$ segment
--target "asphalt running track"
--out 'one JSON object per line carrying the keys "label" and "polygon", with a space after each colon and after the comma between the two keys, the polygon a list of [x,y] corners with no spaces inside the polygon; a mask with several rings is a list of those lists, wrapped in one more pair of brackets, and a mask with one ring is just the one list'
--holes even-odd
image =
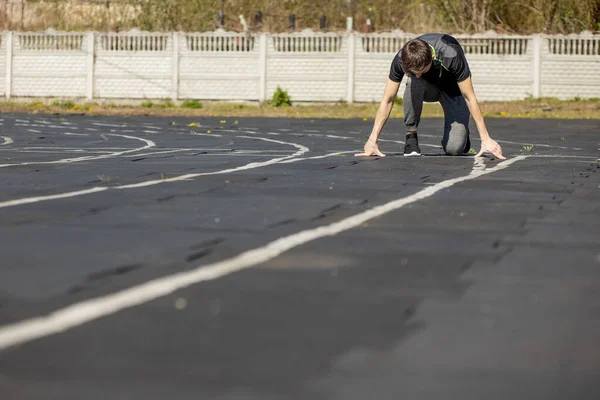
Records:
{"label": "asphalt running track", "polygon": [[597,399],[600,395],[600,122],[592,120],[487,120],[489,131],[502,145],[508,161],[441,156],[439,118],[422,120],[420,135],[423,158],[404,158],[402,121],[393,119],[386,127],[380,145],[387,158],[357,158],[373,121],[242,118],[189,118],[5,115],[0,125],[0,399],[14,399],[262,399]]}

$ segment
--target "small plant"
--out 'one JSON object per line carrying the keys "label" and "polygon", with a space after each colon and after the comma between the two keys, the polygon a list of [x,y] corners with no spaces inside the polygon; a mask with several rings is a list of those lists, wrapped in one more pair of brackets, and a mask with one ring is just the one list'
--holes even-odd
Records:
{"label": "small plant", "polygon": [[72,109],[75,105],[76,104],[72,101],[68,100],[56,100],[51,103],[52,106],[61,108]]}
{"label": "small plant", "polygon": [[565,138],[563,137],[560,138],[561,141],[565,141]]}
{"label": "small plant", "polygon": [[141,107],[146,108],[152,108],[154,104],[150,101],[145,101],[141,103]]}
{"label": "small plant", "polygon": [[97,175],[101,182],[105,184],[109,183],[112,179],[110,176],[102,175]]}
{"label": "small plant", "polygon": [[532,145],[524,145],[523,148],[526,152],[531,152],[534,146]]}
{"label": "small plant", "polygon": [[397,105],[403,105],[403,98],[401,97],[396,97],[394,100],[394,104]]}
{"label": "small plant", "polygon": [[468,152],[467,153],[467,154],[472,155],[476,155],[477,153],[477,151],[475,149],[471,148],[470,148]]}
{"label": "small plant", "polygon": [[163,179],[163,182],[166,178],[164,174],[164,173],[161,172],[160,177],[162,181]]}
{"label": "small plant", "polygon": [[193,130],[189,130],[191,131],[189,132],[192,136],[193,135],[197,134],[197,132]]}
{"label": "small plant", "polygon": [[182,102],[181,107],[181,108],[194,109],[200,109],[204,106],[197,100],[186,100]]}
{"label": "small plant", "polygon": [[291,98],[288,93],[288,92],[282,89],[278,86],[277,87],[277,88],[275,92],[274,92],[271,100],[267,101],[267,104],[276,107],[287,107],[292,105]]}

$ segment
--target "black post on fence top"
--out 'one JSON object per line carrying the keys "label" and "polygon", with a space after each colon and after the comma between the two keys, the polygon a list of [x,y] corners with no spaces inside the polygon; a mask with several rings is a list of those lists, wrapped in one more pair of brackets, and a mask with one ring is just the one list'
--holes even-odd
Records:
{"label": "black post on fence top", "polygon": [[262,24],[262,12],[259,10],[258,10],[255,15],[254,19],[255,25],[259,26],[260,25]]}
{"label": "black post on fence top", "polygon": [[219,10],[218,15],[218,23],[220,27],[223,27],[224,23],[224,15],[222,10]]}
{"label": "black post on fence top", "polygon": [[324,15],[320,17],[320,29],[323,30],[325,29],[326,25],[326,16]]}
{"label": "black post on fence top", "polygon": [[289,17],[289,26],[288,26],[290,30],[295,30],[296,26],[296,23],[295,14],[290,14]]}

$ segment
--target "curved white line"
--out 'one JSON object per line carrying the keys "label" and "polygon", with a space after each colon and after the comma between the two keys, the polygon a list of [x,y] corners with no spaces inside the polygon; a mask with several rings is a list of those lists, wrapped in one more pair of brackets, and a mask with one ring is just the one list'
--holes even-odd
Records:
{"label": "curved white line", "polygon": [[0,143],[0,146],[4,146],[9,145],[15,142],[14,141],[12,138],[11,138],[7,136],[0,136],[4,141],[3,143]]}
{"label": "curved white line", "polygon": [[73,158],[56,160],[52,161],[39,161],[9,164],[0,164],[0,168],[6,167],[21,166],[25,165],[60,164],[64,164],[85,161],[102,159],[114,157],[151,148],[156,146],[155,142],[145,139],[133,136],[124,135],[116,134],[105,134],[108,136],[116,136],[143,141],[147,145],[137,148],[118,152],[114,152],[98,156],[88,156]]}
{"label": "curved white line", "polygon": [[202,176],[222,174],[244,170],[257,168],[278,163],[302,155],[310,150],[306,147],[295,143],[278,141],[278,140],[256,137],[240,136],[236,136],[240,138],[254,139],[283,144],[291,145],[299,149],[298,151],[288,156],[273,159],[263,162],[256,162],[244,165],[244,166],[217,171],[203,173],[187,174],[171,178],[165,179],[148,181],[139,183],[114,187],[116,189],[125,189],[142,187],[154,185],[167,182],[171,182],[187,180]]}
{"label": "curved white line", "polygon": [[50,200],[67,198],[108,190],[110,187],[94,187],[89,189],[83,190],[52,195],[32,197],[26,198],[7,201],[0,203],[0,208],[8,207]]}
{"label": "curved white line", "polygon": [[415,202],[429,197],[458,183],[476,178],[480,176],[504,169],[527,156],[520,156],[500,163],[492,168],[437,183],[409,196],[397,199],[328,225],[302,231],[277,239],[261,247],[246,251],[232,258],[206,265],[200,265],[195,269],[152,280],[142,284],[104,296],[79,302],[53,312],[49,315],[29,319],[0,327],[0,350],[66,331],[94,320],[111,315],[125,309],[140,305],[172,293],[183,288],[205,281],[212,280],[264,263],[294,248],[323,237],[333,236],[361,225],[371,220]]}
{"label": "curved white line", "polygon": [[289,160],[283,161],[281,162],[282,164],[287,163],[291,163],[308,160],[317,159],[328,158],[326,157],[336,156],[344,154],[355,153],[361,150],[353,150],[351,151],[343,151],[325,154],[325,155],[309,157],[301,158],[296,158]]}
{"label": "curved white line", "polygon": [[111,187],[95,187],[87,190],[68,192],[55,195],[31,197],[0,202],[0,208],[15,206],[57,199],[75,197],[105,190],[120,190],[137,188],[155,185],[170,182],[189,180],[197,177],[211,175],[222,174],[261,167],[277,163],[304,154],[310,150],[306,147],[295,143],[285,142],[265,138],[240,136],[240,137],[258,140],[262,140],[281,144],[292,145],[300,150],[291,155],[279,158],[274,158],[264,162],[258,162],[250,163],[240,167],[204,173],[188,174],[166,179],[147,181],[135,184],[124,185]]}

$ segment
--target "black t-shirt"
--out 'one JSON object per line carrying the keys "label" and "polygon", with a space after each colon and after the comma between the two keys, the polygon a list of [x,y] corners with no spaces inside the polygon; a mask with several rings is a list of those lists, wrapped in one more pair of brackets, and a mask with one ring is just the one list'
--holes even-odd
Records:
{"label": "black t-shirt", "polygon": [[[472,75],[471,74],[463,49],[455,38],[449,35],[436,33],[421,35],[417,39],[423,40],[433,47],[434,53],[434,61],[429,71],[420,77],[435,85],[441,90],[451,95],[462,95],[457,83],[463,81]],[[398,52],[392,61],[389,77],[393,82],[401,82],[404,73],[400,56],[400,52]]]}

